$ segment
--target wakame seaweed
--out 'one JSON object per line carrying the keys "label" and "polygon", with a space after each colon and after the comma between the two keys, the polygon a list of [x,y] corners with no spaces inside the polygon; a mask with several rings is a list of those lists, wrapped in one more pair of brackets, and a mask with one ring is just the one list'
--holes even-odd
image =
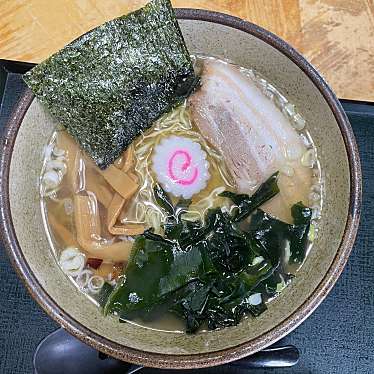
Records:
{"label": "wakame seaweed", "polygon": [[178,251],[174,244],[170,244],[164,241],[156,241],[139,236],[136,240],[131,258],[127,266],[125,273],[125,280],[116,287],[108,300],[105,310],[105,313],[116,312],[123,318],[131,316],[133,312],[140,310],[151,311],[155,305],[158,305],[165,301],[172,292],[176,291],[190,282],[195,279],[210,272],[214,269],[209,258],[202,251],[204,250],[203,246],[195,246],[188,251]]}
{"label": "wakame seaweed", "polygon": [[289,258],[292,263],[302,263],[305,257],[305,252],[307,248],[308,236],[312,213],[311,209],[299,202],[291,207],[291,213],[294,219],[294,224],[288,224],[278,220],[270,215],[259,209],[251,218],[249,232],[255,239],[266,251],[274,266],[280,262],[282,255],[287,255],[285,250],[289,251]]}
{"label": "wakame seaweed", "polygon": [[169,0],[153,0],[141,9],[103,24],[78,38],[24,75],[24,79],[36,96],[94,160],[100,168],[107,168],[140,133],[150,127],[153,121],[179,103],[192,92],[198,81],[194,73],[192,62]]}
{"label": "wakame seaweed", "polygon": [[220,196],[230,198],[237,206],[237,210],[234,217],[234,221],[238,222],[243,220],[249,216],[252,212],[264,203],[279,193],[279,189],[277,183],[278,175],[278,171],[268,178],[268,180],[264,182],[252,196],[245,194],[237,194],[229,191],[225,191],[220,194]]}
{"label": "wakame seaweed", "polygon": [[[300,203],[294,204],[290,210],[295,223],[291,225],[276,219],[263,211],[258,207],[278,193],[277,172],[267,180],[251,197],[230,192],[223,195],[230,198],[239,210],[233,210],[233,215],[218,208],[208,210],[204,222],[185,220],[183,215],[191,201],[181,200],[174,206],[166,192],[158,184],[154,188],[154,194],[159,205],[167,212],[168,218],[164,228],[164,235],[156,235],[150,230],[137,237],[130,260],[124,272],[124,277],[108,298],[104,309],[105,313],[114,312],[122,319],[130,319],[134,316],[143,317],[158,308],[172,312],[185,320],[187,333],[194,333],[204,322],[209,329],[237,325],[247,312],[256,317],[266,310],[266,301],[280,292],[293,276],[285,270],[286,266],[285,261],[301,263],[305,255],[311,218],[311,209]],[[250,214],[250,220],[245,230],[241,222]]]}

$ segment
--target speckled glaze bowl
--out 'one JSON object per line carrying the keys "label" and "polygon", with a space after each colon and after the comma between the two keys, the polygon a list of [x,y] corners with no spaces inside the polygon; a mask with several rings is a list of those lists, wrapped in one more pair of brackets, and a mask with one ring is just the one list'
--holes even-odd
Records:
{"label": "speckled glaze bowl", "polygon": [[123,360],[147,366],[169,368],[193,368],[217,365],[249,355],[273,343],[294,329],[311,314],[331,289],[342,271],[352,248],[358,227],[361,201],[361,173],[358,152],[350,124],[338,101],[326,83],[310,64],[286,43],[260,27],[230,16],[201,10],[184,9],[177,12],[182,31],[191,52],[215,56],[227,59],[245,67],[253,67],[278,88],[294,103],[307,121],[307,125],[316,143],[325,183],[324,206],[319,234],[312,251],[305,264],[291,285],[271,304],[266,312],[256,319],[248,318],[235,327],[192,335],[151,330],[130,324],[119,324],[115,319],[103,317],[98,309],[74,287],[58,266],[52,254],[43,226],[38,194],[38,177],[41,169],[42,151],[54,128],[53,120],[28,91],[19,103],[5,130],[1,160],[1,189],[0,193],[2,237],[13,264],[31,294],[50,316],[75,336],[99,350]]}

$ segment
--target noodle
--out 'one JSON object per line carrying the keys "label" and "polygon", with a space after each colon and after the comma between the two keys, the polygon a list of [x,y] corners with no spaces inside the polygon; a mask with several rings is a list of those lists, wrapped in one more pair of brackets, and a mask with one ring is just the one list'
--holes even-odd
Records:
{"label": "noodle", "polygon": [[207,153],[210,164],[210,170],[212,174],[216,174],[213,183],[213,188],[206,189],[203,194],[197,194],[197,198],[194,198],[191,205],[185,215],[186,219],[194,220],[203,218],[207,209],[214,207],[220,202],[221,206],[224,200],[217,195],[227,188],[234,188],[229,171],[227,170],[223,159],[194,128],[186,109],[186,104],[184,103],[157,121],[154,126],[139,139],[135,144],[134,151],[136,160],[135,170],[139,180],[139,189],[132,201],[128,206],[128,216],[125,222],[140,222],[148,227],[152,227],[156,233],[162,233],[162,225],[166,220],[167,216],[159,207],[153,194],[153,187],[155,183],[155,179],[151,167],[151,157],[154,147],[159,144],[163,138],[172,135],[181,135],[199,143],[204,151]]}

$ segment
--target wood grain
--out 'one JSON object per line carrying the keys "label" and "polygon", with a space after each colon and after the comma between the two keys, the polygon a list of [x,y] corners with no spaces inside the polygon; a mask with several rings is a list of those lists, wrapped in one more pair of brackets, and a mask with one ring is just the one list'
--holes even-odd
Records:
{"label": "wood grain", "polygon": [[361,100],[374,101],[374,2],[370,0],[322,0],[318,1],[306,0],[300,0],[300,16],[302,20],[302,27],[300,35],[300,40],[296,42],[299,51],[306,56],[311,63],[316,66],[340,97]]}
{"label": "wood grain", "polygon": [[[374,101],[374,0],[173,0],[173,5],[177,7],[189,7],[214,10],[237,16],[263,26],[286,40],[303,54],[322,74],[341,98],[370,101]],[[145,4],[147,0],[0,0],[0,58],[33,62],[40,62],[83,33],[108,20],[133,10]]]}

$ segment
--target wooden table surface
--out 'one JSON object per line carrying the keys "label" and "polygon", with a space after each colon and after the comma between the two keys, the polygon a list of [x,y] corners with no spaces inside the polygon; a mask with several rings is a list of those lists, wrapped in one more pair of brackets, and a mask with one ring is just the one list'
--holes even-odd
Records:
{"label": "wooden table surface", "polygon": [[[258,24],[273,32],[287,41],[306,57],[322,74],[330,84],[340,98],[368,101],[374,101],[374,0],[174,0],[172,4],[176,7],[187,7],[209,9],[234,15]],[[147,0],[0,0],[0,59],[7,59],[34,62],[39,62],[58,50],[81,34],[106,21],[126,13],[145,4]]]}

